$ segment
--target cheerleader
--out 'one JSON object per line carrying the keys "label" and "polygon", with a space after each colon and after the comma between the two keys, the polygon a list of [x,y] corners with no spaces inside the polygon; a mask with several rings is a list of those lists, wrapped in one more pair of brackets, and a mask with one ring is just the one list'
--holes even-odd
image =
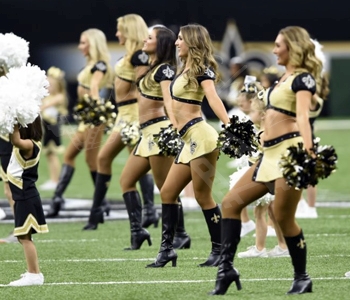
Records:
{"label": "cheerleader", "polygon": [[231,283],[235,281],[237,289],[241,289],[240,274],[233,266],[233,260],[240,238],[241,224],[240,215],[243,208],[269,192],[275,195],[274,206],[274,214],[284,236],[291,258],[294,271],[294,280],[291,288],[286,294],[299,294],[312,292],[312,282],[306,271],[307,244],[302,231],[295,220],[295,213],[302,191],[288,186],[280,168],[278,162],[289,146],[303,142],[306,151],[312,155],[313,145],[309,120],[309,109],[311,104],[312,96],[320,86],[319,82],[323,63],[315,55],[315,48],[306,29],[295,26],[291,26],[282,29],[278,34],[273,51],[277,58],[277,63],[285,67],[285,72],[279,81],[264,93],[267,106],[264,135],[263,155],[254,165],[250,167],[224,198],[222,202],[223,219],[222,224],[222,244],[220,261],[214,290],[209,293],[215,295],[225,294]]}
{"label": "cheerleader", "polygon": [[[274,198],[273,194],[267,193],[267,194],[255,201],[254,213],[256,224],[255,245],[248,247],[247,251],[241,252],[236,255],[240,258],[261,257],[284,257],[289,256],[288,250],[284,240],[283,235],[274,217],[273,212],[272,205]],[[263,136],[265,112],[265,105],[263,101],[255,97],[252,101],[250,114],[250,118],[259,131],[258,135],[260,144],[263,145]],[[266,220],[266,215],[267,211],[271,220],[272,220],[279,244],[269,251],[266,251],[265,244],[268,233],[268,228]],[[231,190],[240,177],[239,174],[243,175],[248,170],[251,165],[255,163],[261,153],[259,150],[256,154],[249,158],[246,167],[240,170],[237,175],[233,174],[230,178],[230,188]]]}
{"label": "cheerleader", "polygon": [[60,163],[58,155],[59,154],[63,153],[63,147],[61,143],[61,117],[67,116],[67,99],[68,101],[64,71],[56,67],[50,67],[47,72],[47,76],[49,83],[49,95],[43,99],[43,103],[41,107],[41,113],[43,121],[44,130],[43,145],[43,152],[46,156],[48,165],[50,180],[38,187],[42,190],[54,190],[56,187],[59,180],[60,168]]}
{"label": "cheerleader", "polygon": [[179,72],[170,85],[170,91],[172,99],[171,105],[167,106],[167,111],[171,120],[174,120],[174,125],[177,129],[183,142],[181,149],[170,169],[167,177],[161,189],[162,209],[162,236],[160,249],[155,261],[147,266],[154,268],[163,267],[170,261],[176,267],[177,255],[173,248],[173,242],[178,216],[178,207],[177,202],[178,196],[188,183],[192,180],[196,200],[201,207],[207,224],[210,236],[212,249],[208,259],[199,266],[214,266],[218,264],[221,242],[220,236],[221,214],[219,207],[212,197],[212,189],[216,168],[216,164],[219,152],[217,146],[218,132],[203,120],[201,112],[202,101],[205,95],[214,112],[224,124],[228,124],[229,120],[224,105],[216,93],[215,84],[217,72],[217,65],[213,55],[213,46],[207,29],[200,25],[192,24],[181,27],[175,44],[178,50],[178,54],[183,64]]}
{"label": "cheerleader", "polygon": [[14,208],[15,214],[15,227],[14,234],[23,247],[27,265],[27,270],[18,280],[10,282],[8,286],[19,286],[42,285],[44,282],[44,275],[40,272],[37,251],[32,239],[32,234],[39,233],[48,233],[48,228],[45,219],[40,196],[36,188],[35,183],[38,177],[38,165],[40,157],[42,133],[42,125],[40,115],[32,124],[28,124],[26,128],[15,125],[13,133],[10,137],[13,145],[13,150],[7,172],[9,183],[13,198],[15,202]]}
{"label": "cheerleader", "polygon": [[[138,138],[137,136],[127,145],[123,142],[121,132],[127,126],[134,124],[137,132],[138,120],[137,88],[135,83],[137,78],[148,69],[148,55],[141,50],[144,41],[148,35],[148,28],[142,17],[136,14],[128,14],[117,18],[117,30],[116,35],[120,45],[125,46],[126,54],[115,64],[115,79],[114,83],[115,97],[118,109],[118,114],[114,127],[107,140],[99,152],[97,159],[97,168],[95,189],[93,197],[93,203],[90,212],[88,223],[84,226],[83,230],[96,230],[99,223],[103,223],[104,206],[103,202],[108,190],[112,175],[112,163],[115,157],[127,146],[130,153]],[[144,202],[144,212],[142,226],[147,227],[153,224],[157,226],[159,218],[158,214],[154,206],[154,197],[153,190],[154,186],[152,174],[144,174],[139,181]]]}
{"label": "cheerleader", "polygon": [[[123,196],[129,215],[131,231],[131,246],[129,249],[135,250],[140,248],[145,239],[151,244],[149,232],[140,227],[140,213],[141,203],[139,194],[136,188],[136,184],[140,177],[151,169],[157,186],[159,190],[161,189],[174,159],[173,157],[160,154],[160,150],[155,141],[153,136],[159,134],[161,128],[167,128],[170,124],[174,124],[174,119],[172,120],[167,116],[165,106],[172,104],[169,91],[169,87],[171,82],[175,76],[176,70],[176,52],[175,45],[176,35],[170,30],[163,26],[154,26],[144,44],[142,50],[150,56],[150,66],[148,71],[139,78],[138,87],[140,92],[139,99],[139,119],[141,131],[141,138],[135,147],[134,151],[129,157],[124,168],[120,179],[120,183],[123,191]],[[189,238],[184,230],[183,237]]]}
{"label": "cheerleader", "polygon": [[[8,33],[2,34],[1,32],[0,37],[0,77],[5,76],[10,69],[14,67],[19,67],[24,66],[27,62],[29,55],[29,43],[22,38],[12,33]],[[4,193],[7,199],[11,209],[14,217],[14,203],[11,192],[7,176],[7,169],[10,159],[13,147],[8,134],[0,134],[0,177],[4,184]],[[18,242],[17,238],[16,238],[12,232],[8,237],[0,239],[0,243],[7,243]],[[3,218],[7,217],[3,210]]]}
{"label": "cheerleader", "polygon": [[[110,59],[110,55],[105,34],[98,29],[93,28],[83,31],[81,34],[78,48],[86,58],[86,65],[78,75],[78,83],[77,94],[79,99],[83,98],[86,93],[92,99],[98,100],[101,88],[112,87],[113,71],[109,63]],[[50,209],[46,216],[51,217],[57,217],[64,203],[63,194],[71,180],[75,169],[75,160],[78,154],[85,148],[86,162],[88,165],[94,185],[95,181],[97,166],[97,156],[104,130],[104,125],[97,126],[93,128],[81,121],[76,132],[71,139],[64,156],[64,162],[61,169],[59,180],[52,198]]]}

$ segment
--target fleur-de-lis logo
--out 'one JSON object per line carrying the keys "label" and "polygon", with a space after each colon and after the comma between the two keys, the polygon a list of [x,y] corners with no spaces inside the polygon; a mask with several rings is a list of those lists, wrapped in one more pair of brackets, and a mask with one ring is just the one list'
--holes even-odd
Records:
{"label": "fleur-de-lis logo", "polygon": [[144,52],[140,53],[138,56],[139,60],[143,63],[146,63],[147,62],[149,58],[147,54]]}
{"label": "fleur-de-lis logo", "polygon": [[154,140],[151,138],[149,138],[148,143],[148,148],[150,152],[155,144]]}
{"label": "fleur-de-lis logo", "polygon": [[174,76],[175,72],[173,70],[172,71],[168,65],[167,68],[162,71],[163,74],[168,78],[172,78]]}
{"label": "fleur-de-lis logo", "polygon": [[190,153],[193,155],[197,147],[197,143],[191,139],[190,140]]}
{"label": "fleur-de-lis logo", "polygon": [[101,71],[105,71],[107,69],[106,64],[102,62],[98,62],[96,65],[97,70]]}
{"label": "fleur-de-lis logo", "polygon": [[205,70],[205,74],[206,74],[211,78],[213,78],[215,75],[213,71],[208,68]]}
{"label": "fleur-de-lis logo", "polygon": [[214,212],[214,215],[211,219],[213,222],[217,224],[218,222],[219,224],[220,219],[220,215],[216,215]]}
{"label": "fleur-de-lis logo", "polygon": [[304,249],[306,245],[305,240],[301,239],[300,238],[300,242],[296,245],[301,249]]}
{"label": "fleur-de-lis logo", "polygon": [[316,83],[315,84],[315,80],[309,75],[306,75],[308,76],[302,78],[302,80],[306,87],[310,89],[310,88],[314,87]]}

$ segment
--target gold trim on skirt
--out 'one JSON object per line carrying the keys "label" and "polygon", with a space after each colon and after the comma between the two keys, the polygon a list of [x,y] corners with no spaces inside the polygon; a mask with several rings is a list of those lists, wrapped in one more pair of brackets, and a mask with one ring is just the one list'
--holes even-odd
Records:
{"label": "gold trim on skirt", "polygon": [[253,176],[253,180],[259,182],[270,182],[283,177],[283,175],[278,164],[282,155],[286,152],[287,148],[291,146],[296,146],[298,143],[303,141],[302,136],[298,136],[290,138],[284,139],[284,140],[269,147],[263,147],[263,155],[257,165]]}
{"label": "gold trim on skirt", "polygon": [[113,132],[120,132],[123,127],[126,123],[130,123],[139,122],[139,121],[138,103],[134,103],[130,104],[121,106],[118,106],[118,112],[117,116],[113,130]]}
{"label": "gold trim on skirt", "polygon": [[41,201],[40,197],[36,196],[29,199],[25,199],[20,201],[15,201],[14,207],[15,217],[15,224],[14,235],[17,236],[25,235],[29,233],[33,234],[36,233],[46,233],[49,231],[46,222]]}
{"label": "gold trim on skirt", "polygon": [[171,124],[170,120],[164,120],[150,125],[141,129],[141,138],[135,148],[134,155],[140,156],[143,157],[147,157],[157,155],[159,155],[160,150],[157,144],[154,140],[154,136],[152,135],[159,134],[161,128],[166,128]]}
{"label": "gold trim on skirt", "polygon": [[189,127],[185,133],[181,137],[184,143],[180,152],[176,158],[174,163],[188,164],[192,160],[214,151],[217,147],[218,133],[213,127],[203,120]]}

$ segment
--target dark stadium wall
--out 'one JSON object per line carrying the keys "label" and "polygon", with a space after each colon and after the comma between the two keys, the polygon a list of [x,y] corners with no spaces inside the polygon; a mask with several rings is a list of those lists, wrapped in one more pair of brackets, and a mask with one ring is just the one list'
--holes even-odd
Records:
{"label": "dark stadium wall", "polygon": [[[250,43],[255,47],[255,43],[264,42],[272,44],[280,28],[290,25],[297,25],[305,27],[310,33],[312,37],[322,42],[350,42],[350,35],[347,29],[350,28],[350,19],[348,15],[350,8],[350,3],[337,0],[332,1],[332,5],[322,5],[320,1],[310,0],[271,0],[267,1],[253,0],[243,2],[222,0],[211,1],[197,0],[183,0],[173,1],[155,0],[151,1],[137,0],[122,1],[110,0],[86,0],[82,1],[74,0],[0,0],[0,32],[12,32],[24,38],[30,42],[30,62],[44,68],[60,59],[67,58],[65,51],[72,52],[76,48],[80,33],[87,28],[95,27],[104,31],[110,43],[115,43],[116,18],[122,15],[130,13],[136,13],[141,15],[149,25],[160,23],[170,27],[177,33],[179,26],[193,22],[199,23],[207,27],[213,40],[220,42],[223,38],[228,20],[234,19],[245,44]],[[331,82],[332,91],[331,96],[333,102],[326,105],[325,115],[350,115],[349,111],[338,109],[344,103],[348,103],[350,99],[348,93],[334,82]],[[350,50],[344,48],[345,43],[340,43],[340,57],[329,57],[329,61],[335,63],[330,70],[332,76],[331,81],[336,78],[349,78],[350,69],[342,67],[350,64],[350,58],[342,53]],[[72,56],[67,60],[72,59],[79,63],[81,58],[77,56]],[[56,48],[54,54],[45,50]],[[74,77],[69,79],[74,86]],[[272,59],[265,55],[267,61]],[[343,61],[337,63],[337,58]]]}

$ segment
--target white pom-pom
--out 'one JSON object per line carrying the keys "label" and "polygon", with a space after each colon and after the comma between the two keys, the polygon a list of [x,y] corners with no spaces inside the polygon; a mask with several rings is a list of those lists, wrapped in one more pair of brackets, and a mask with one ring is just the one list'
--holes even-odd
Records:
{"label": "white pom-pom", "polygon": [[24,66],[27,62],[29,55],[29,42],[18,36],[12,33],[8,33],[4,34],[0,34],[0,57],[1,61],[5,63],[8,69],[15,67],[19,67]]}
{"label": "white pom-pom", "polygon": [[249,168],[249,166],[245,166],[247,167],[243,167],[235,172],[231,175],[229,177],[229,187],[231,190],[234,186],[242,176],[246,173]]}
{"label": "white pom-pom", "polygon": [[320,44],[317,40],[311,39],[311,40],[315,46],[315,55],[320,61],[321,59],[321,61],[323,65],[323,69],[325,66],[326,62],[326,58],[324,53],[322,49],[323,49],[323,45]]}
{"label": "white pom-pom", "polygon": [[0,132],[5,133],[13,133],[13,125],[18,123],[25,127],[27,124],[31,124],[36,119],[40,112],[41,100],[49,94],[47,88],[49,84],[44,71],[37,66],[28,64],[19,68],[11,68],[6,77],[0,77],[0,105],[2,113],[0,115]]}
{"label": "white pom-pom", "polygon": [[274,199],[274,195],[273,195],[269,193],[266,194],[257,200],[255,201],[255,205],[257,206],[261,205],[259,206],[264,206],[270,204]]}

